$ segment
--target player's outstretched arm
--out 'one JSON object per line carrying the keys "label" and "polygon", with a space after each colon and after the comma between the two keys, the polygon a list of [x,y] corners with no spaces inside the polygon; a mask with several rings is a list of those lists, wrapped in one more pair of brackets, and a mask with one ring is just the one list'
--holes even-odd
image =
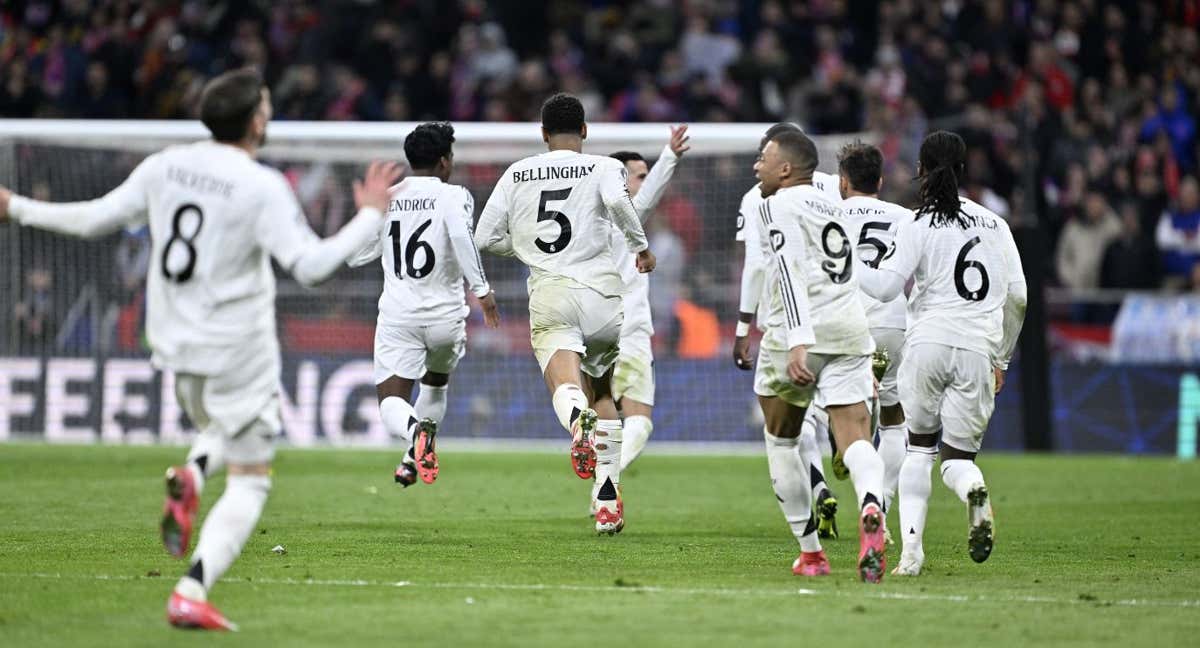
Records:
{"label": "player's outstretched arm", "polygon": [[[378,236],[390,196],[390,188],[403,176],[400,167],[393,162],[376,162],[369,165],[363,180],[354,182],[354,199],[359,210],[355,217],[336,234],[326,239],[319,239],[308,226],[294,194],[285,187],[266,203],[266,211],[260,216],[258,234],[260,243],[303,285],[312,286],[321,283],[330,277],[353,255],[364,248],[371,239]],[[277,228],[278,215],[293,213],[294,222]]]}
{"label": "player's outstretched arm", "polygon": [[123,227],[146,222],[147,204],[144,183],[156,158],[152,156],[141,163],[122,184],[104,196],[95,200],[65,203],[53,203],[35,200],[16,195],[6,188],[0,186],[0,222],[10,219],[22,225],[82,238],[95,238],[118,231]]}
{"label": "player's outstretched arm", "polygon": [[868,295],[881,302],[889,302],[902,295],[906,283],[916,270],[921,253],[922,242],[916,221],[899,222],[892,247],[885,255],[877,268],[873,268],[864,261],[860,255],[855,255],[858,280],[861,289]]}
{"label": "player's outstretched arm", "polygon": [[631,198],[641,220],[644,224],[662,197],[683,154],[690,149],[689,138],[686,134],[688,126],[683,125],[671,128],[671,137],[669,142],[663,149],[657,161],[647,175],[638,193]]}

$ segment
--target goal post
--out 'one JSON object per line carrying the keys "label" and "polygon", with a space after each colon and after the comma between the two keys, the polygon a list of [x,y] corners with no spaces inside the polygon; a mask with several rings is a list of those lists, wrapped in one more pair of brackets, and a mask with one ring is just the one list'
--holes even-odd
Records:
{"label": "goal post", "polygon": [[[93,241],[81,241],[7,224],[0,231],[0,438],[79,442],[149,443],[186,441],[192,430],[173,400],[173,378],[150,367],[143,332],[149,245],[145,229],[124,231]],[[770,124],[690,124],[691,147],[647,227],[660,266],[651,276],[657,379],[654,441],[757,441],[762,422],[751,390],[752,376],[735,368],[728,355],[737,308],[741,251],[734,239],[740,197],[755,183],[752,167],[758,142]],[[383,272],[377,263],[344,269],[322,287],[305,290],[280,271],[277,312],[284,363],[282,381],[286,443],[296,444],[383,445],[389,443],[376,411],[371,365],[373,332]],[[497,292],[504,324],[497,331],[485,328],[475,307],[468,321],[468,352],[451,380],[445,435],[494,439],[562,437],[529,345],[525,268],[513,260],[484,255],[485,269]],[[56,201],[96,199],[120,183],[143,157],[164,147],[207,138],[203,125],[190,121],[0,120],[0,183],[23,195]],[[350,184],[372,159],[403,159],[402,142],[417,123],[307,122],[272,121],[260,160],[282,171],[291,183],[315,232],[326,237],[337,231],[354,213]],[[454,182],[469,188],[480,211],[502,169],[517,159],[545,151],[538,123],[456,123]],[[590,124],[584,151],[599,154],[631,149],[654,162],[669,138],[669,124]],[[835,171],[837,149],[855,136],[816,136],[822,170]]]}

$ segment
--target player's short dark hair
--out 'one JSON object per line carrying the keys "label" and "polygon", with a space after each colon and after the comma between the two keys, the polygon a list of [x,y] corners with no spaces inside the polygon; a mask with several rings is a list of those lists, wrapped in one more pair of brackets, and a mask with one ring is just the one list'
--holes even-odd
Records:
{"label": "player's short dark hair", "polygon": [[248,132],[251,119],[262,100],[262,93],[265,86],[261,75],[252,68],[242,68],[221,74],[208,82],[203,90],[200,101],[200,118],[215,140],[221,142],[238,142],[244,139]]}
{"label": "player's short dark hair", "polygon": [[770,139],[776,143],[785,159],[798,169],[801,175],[811,175],[818,165],[819,159],[817,150],[813,141],[799,130],[779,132]]}
{"label": "player's short dark hair", "polygon": [[760,141],[758,149],[760,153],[771,140],[778,134],[786,132],[796,132],[803,133],[802,129],[796,124],[791,122],[780,122],[769,127]]}
{"label": "player's short dark hair", "polygon": [[631,151],[619,151],[611,154],[610,157],[616,159],[624,164],[633,161],[639,161],[646,162],[645,158],[639,153]]}
{"label": "player's short dark hair", "polygon": [[442,157],[449,157],[452,152],[452,146],[455,141],[453,126],[447,122],[429,122],[421,124],[406,136],[404,143],[404,151],[409,164],[414,169],[429,169],[434,167]]}
{"label": "player's short dark hair", "polygon": [[873,194],[877,192],[883,169],[883,157],[881,151],[876,147],[858,140],[844,145],[838,154],[838,162],[839,174],[847,178],[852,189],[859,192]]}
{"label": "player's short dark hair", "polygon": [[542,128],[550,135],[561,134],[581,134],[585,123],[585,117],[583,105],[577,97],[566,93],[557,93],[546,100],[543,104],[541,111]]}

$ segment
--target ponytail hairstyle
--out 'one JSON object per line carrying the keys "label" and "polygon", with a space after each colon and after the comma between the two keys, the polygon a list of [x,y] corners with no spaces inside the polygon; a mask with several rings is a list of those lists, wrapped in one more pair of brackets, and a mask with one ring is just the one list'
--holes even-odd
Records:
{"label": "ponytail hairstyle", "polygon": [[936,131],[928,135],[922,143],[919,154],[920,172],[918,179],[920,204],[916,212],[918,217],[929,214],[932,225],[943,226],[954,224],[964,228],[968,225],[963,217],[958,190],[960,178],[965,178],[966,147],[963,139],[955,133],[947,131]]}

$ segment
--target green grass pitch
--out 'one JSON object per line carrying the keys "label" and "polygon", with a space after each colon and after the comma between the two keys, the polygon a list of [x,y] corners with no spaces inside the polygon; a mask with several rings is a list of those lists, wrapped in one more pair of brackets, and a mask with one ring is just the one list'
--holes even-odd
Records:
{"label": "green grass pitch", "polygon": [[[618,537],[596,537],[585,514],[588,489],[570,470],[564,442],[561,454],[444,452],[438,484],[401,490],[390,482],[396,452],[281,450],[268,509],[237,563],[212,593],[212,599],[243,631],[223,636],[173,630],[164,623],[164,600],[185,564],[165,556],[156,534],[163,468],[185,454],[180,448],[0,446],[0,646],[149,646],[361,646],[675,646],[998,645],[1197,645],[1200,628],[1200,563],[1196,521],[1200,500],[1200,466],[1166,459],[987,455],[980,461],[993,493],[998,523],[997,547],[989,562],[976,566],[965,554],[965,510],[936,477],[926,540],[926,574],[916,579],[887,578],[880,587],[857,583],[852,565],[857,551],[849,482],[834,483],[843,502],[842,539],[826,545],[835,574],[822,580],[793,577],[788,569],[798,550],[776,506],[762,456],[645,456],[624,478],[628,526]],[[209,506],[224,484],[217,478],[205,494]]]}

